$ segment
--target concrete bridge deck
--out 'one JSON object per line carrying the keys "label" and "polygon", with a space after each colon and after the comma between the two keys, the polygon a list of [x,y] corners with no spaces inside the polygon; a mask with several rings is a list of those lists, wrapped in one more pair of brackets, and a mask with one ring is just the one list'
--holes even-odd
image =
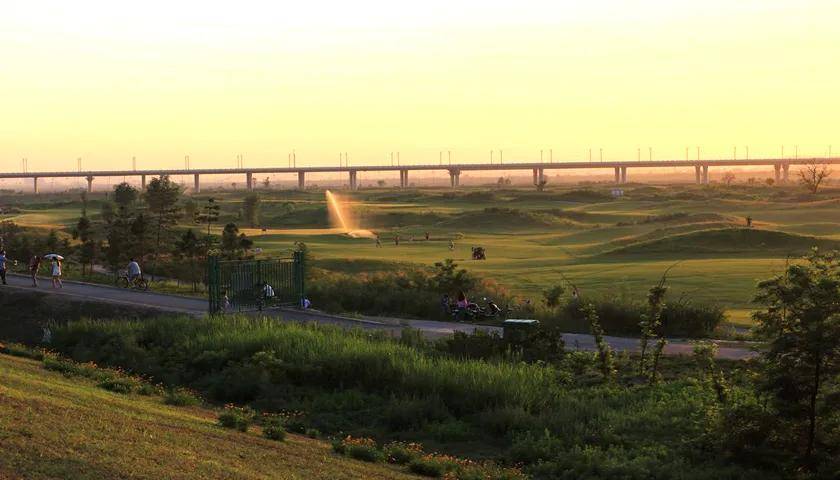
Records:
{"label": "concrete bridge deck", "polygon": [[38,192],[38,178],[86,178],[90,192],[96,177],[139,177],[145,187],[146,177],[194,175],[194,191],[200,191],[200,176],[205,175],[244,175],[246,184],[249,189],[255,186],[254,174],[297,174],[299,188],[304,189],[306,173],[348,173],[350,189],[358,188],[358,172],[400,172],[400,187],[409,186],[408,178],[411,171],[444,171],[449,172],[451,187],[460,186],[460,173],[466,171],[493,171],[532,170],[535,185],[542,184],[546,170],[597,169],[614,169],[616,184],[627,182],[627,170],[631,168],[695,167],[695,183],[702,184],[708,183],[708,171],[710,167],[757,166],[774,167],[776,183],[788,181],[790,165],[824,164],[833,165],[840,164],[840,157],[810,157],[805,158],[767,158],[745,159],[606,161],[521,162],[505,163],[451,163],[396,165],[384,165],[281,167],[199,168],[124,170],[38,171],[14,172],[0,172],[0,179],[33,179],[33,191]]}

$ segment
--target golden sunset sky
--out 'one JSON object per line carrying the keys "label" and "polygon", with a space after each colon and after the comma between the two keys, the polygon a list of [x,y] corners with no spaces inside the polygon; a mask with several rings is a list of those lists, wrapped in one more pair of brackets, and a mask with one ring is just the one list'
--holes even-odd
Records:
{"label": "golden sunset sky", "polygon": [[636,159],[637,148],[653,148],[655,158],[684,158],[686,147],[701,146],[703,158],[742,156],[749,145],[751,157],[791,154],[797,144],[801,155],[824,155],[831,143],[840,152],[840,4],[830,0],[578,1],[395,1],[205,2],[157,1],[63,1],[6,2],[0,14],[0,171],[19,170],[21,157],[28,157],[30,170],[75,169],[78,156],[86,169],[130,167],[134,155],[140,168],[182,166],[188,153],[193,167],[233,167],[240,152],[248,166],[286,165],[288,152],[295,148],[299,165],[337,164],[339,152],[349,152],[351,164],[388,163],[390,151],[400,151],[403,163],[436,163],[440,150],[451,150],[455,161],[488,161],[490,150],[504,149],[505,161],[539,160],[540,149],[553,149],[554,161],[586,159],[589,148],[603,148],[605,159]]}

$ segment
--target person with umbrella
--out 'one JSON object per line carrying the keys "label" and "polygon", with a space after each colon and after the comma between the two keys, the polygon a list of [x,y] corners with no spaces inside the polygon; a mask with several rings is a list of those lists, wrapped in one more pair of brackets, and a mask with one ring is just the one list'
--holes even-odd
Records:
{"label": "person with umbrella", "polygon": [[44,258],[51,261],[51,268],[52,284],[53,288],[64,288],[61,281],[62,269],[62,264],[63,256],[56,254],[49,254],[44,256]]}

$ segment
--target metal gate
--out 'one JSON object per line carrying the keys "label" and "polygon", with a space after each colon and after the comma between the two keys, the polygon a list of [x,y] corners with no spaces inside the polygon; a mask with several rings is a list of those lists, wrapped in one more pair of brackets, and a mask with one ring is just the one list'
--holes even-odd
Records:
{"label": "metal gate", "polygon": [[249,311],[282,306],[300,306],[304,297],[304,265],[302,252],[293,252],[292,257],[263,260],[222,260],[214,256],[209,257],[207,267],[209,298],[209,310],[210,314],[233,312]]}

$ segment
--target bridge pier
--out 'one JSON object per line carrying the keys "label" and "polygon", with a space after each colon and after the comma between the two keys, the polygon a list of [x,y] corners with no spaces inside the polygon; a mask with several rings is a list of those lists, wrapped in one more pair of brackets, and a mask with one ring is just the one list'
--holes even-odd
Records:
{"label": "bridge pier", "polygon": [[87,183],[87,191],[88,193],[92,193],[92,188],[94,177],[92,176],[88,176],[86,177]]}
{"label": "bridge pier", "polygon": [[627,167],[621,167],[621,182],[622,184],[627,183]]}
{"label": "bridge pier", "polygon": [[786,163],[782,164],[783,176],[783,182],[788,184],[789,180],[789,174],[790,164]]}
{"label": "bridge pier", "polygon": [[699,165],[695,165],[695,183],[699,185],[701,182],[701,168]]}
{"label": "bridge pier", "polygon": [[708,172],[709,166],[707,165],[703,165],[702,168],[702,184],[707,185],[709,184],[709,179]]}
{"label": "bridge pier", "polygon": [[621,180],[621,174],[620,167],[615,167],[614,170],[614,183],[619,184]]}
{"label": "bridge pier", "polygon": [[39,193],[38,186],[38,177],[33,177],[33,191],[36,195],[37,194]]}
{"label": "bridge pier", "polygon": [[780,173],[781,169],[781,165],[779,164],[775,164],[774,167],[774,184],[778,185],[780,183],[781,177]]}
{"label": "bridge pier", "polygon": [[146,175],[141,175],[141,189],[144,190],[146,189]]}
{"label": "bridge pier", "polygon": [[408,175],[408,170],[400,170],[400,187],[403,188],[408,188],[409,184]]}
{"label": "bridge pier", "polygon": [[251,191],[254,187],[253,177],[253,173],[251,172],[246,172],[246,181],[247,189]]}
{"label": "bridge pier", "polygon": [[534,168],[532,172],[533,174],[533,184],[539,188],[545,181],[544,169],[540,168]]}
{"label": "bridge pier", "polygon": [[298,174],[298,189],[300,190],[304,190],[305,188],[305,172],[303,171],[299,171]]}
{"label": "bridge pier", "polygon": [[194,190],[193,188],[194,193],[199,193],[200,191],[200,175],[198,174],[194,174]]}
{"label": "bridge pier", "polygon": [[357,176],[357,171],[353,170],[352,170],[350,171],[349,172],[349,186],[350,190],[356,190],[358,189]]}
{"label": "bridge pier", "polygon": [[449,171],[450,175],[450,179],[451,187],[454,188],[460,185],[460,170],[451,170]]}

